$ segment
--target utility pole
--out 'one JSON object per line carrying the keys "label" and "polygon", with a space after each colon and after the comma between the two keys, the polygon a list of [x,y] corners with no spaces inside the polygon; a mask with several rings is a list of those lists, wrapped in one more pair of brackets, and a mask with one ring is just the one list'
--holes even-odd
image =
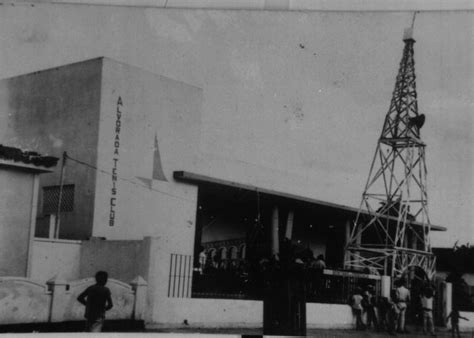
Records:
{"label": "utility pole", "polygon": [[65,173],[66,167],[67,153],[65,150],[63,153],[61,171],[60,175],[59,190],[59,194],[58,199],[56,216],[55,223],[55,234],[54,238],[59,239],[60,219],[61,208],[64,180]]}

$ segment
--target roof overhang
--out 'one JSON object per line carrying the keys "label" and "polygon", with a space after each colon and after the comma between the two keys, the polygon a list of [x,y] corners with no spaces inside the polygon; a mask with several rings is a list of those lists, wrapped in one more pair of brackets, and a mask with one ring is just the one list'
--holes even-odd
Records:
{"label": "roof overhang", "polygon": [[[194,173],[185,171],[176,171],[172,174],[175,180],[197,184],[208,183],[222,185],[239,189],[258,192],[264,194],[276,196],[317,205],[326,207],[334,210],[340,212],[353,215],[357,215],[359,209],[347,206],[329,202],[292,194],[254,186],[249,184],[241,183]],[[430,229],[434,231],[446,231],[446,227],[431,224]],[[423,225],[418,222],[412,222],[411,225],[422,227]],[[393,220],[398,220],[394,216],[389,218]]]}
{"label": "roof overhang", "polygon": [[6,168],[11,170],[15,170],[22,171],[35,174],[48,173],[54,172],[53,168],[48,168],[31,164],[28,164],[20,162],[14,162],[16,161],[1,159],[0,157],[0,168]]}

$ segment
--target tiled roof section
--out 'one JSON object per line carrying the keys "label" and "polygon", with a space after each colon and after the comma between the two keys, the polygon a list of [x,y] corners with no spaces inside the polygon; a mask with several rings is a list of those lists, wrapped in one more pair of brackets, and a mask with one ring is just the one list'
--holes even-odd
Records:
{"label": "tiled roof section", "polygon": [[24,151],[18,148],[4,146],[0,144],[0,159],[9,160],[16,162],[21,162],[27,164],[49,168],[57,165],[59,158],[51,156],[43,156],[36,152],[30,151]]}

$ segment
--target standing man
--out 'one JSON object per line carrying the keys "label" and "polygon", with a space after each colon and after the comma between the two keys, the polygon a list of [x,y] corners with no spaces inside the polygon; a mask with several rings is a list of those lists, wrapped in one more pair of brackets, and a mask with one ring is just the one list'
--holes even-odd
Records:
{"label": "standing man", "polygon": [[320,254],[314,262],[312,262],[311,267],[314,273],[314,280],[311,282],[314,283],[314,290],[318,296],[320,296],[324,287],[324,269],[326,269],[326,264],[324,259],[324,255]]}
{"label": "standing man", "polygon": [[433,314],[433,301],[434,291],[432,287],[428,285],[423,291],[421,298],[421,302],[423,314],[423,333],[429,332],[433,336],[435,335],[434,331]]}
{"label": "standing man", "polygon": [[352,309],[353,315],[355,316],[356,320],[356,330],[364,330],[365,326],[362,321],[362,303],[363,295],[362,297],[361,287],[356,287],[355,291],[350,300],[350,304]]}
{"label": "standing man", "polygon": [[409,333],[405,326],[405,317],[406,313],[407,305],[410,301],[410,292],[405,286],[405,280],[401,279],[398,282],[398,286],[396,290],[396,304],[398,308],[399,312],[398,321],[398,326],[397,333]]}
{"label": "standing man", "polygon": [[373,324],[373,328],[378,330],[378,321],[376,315],[376,310],[375,308],[376,304],[376,300],[375,291],[373,285],[369,285],[365,291],[363,296],[364,298],[365,307],[364,307],[367,315],[366,320],[366,324],[369,329]]}
{"label": "standing man", "polygon": [[81,304],[85,305],[86,331],[91,332],[101,332],[105,318],[105,312],[109,310],[113,307],[110,290],[105,286],[108,279],[108,274],[104,271],[100,271],[95,274],[96,284],[89,287],[79,295],[77,299]]}
{"label": "standing man", "polygon": [[206,250],[201,245],[201,250],[199,254],[199,271],[201,275],[204,274],[205,266],[206,268],[207,257]]}

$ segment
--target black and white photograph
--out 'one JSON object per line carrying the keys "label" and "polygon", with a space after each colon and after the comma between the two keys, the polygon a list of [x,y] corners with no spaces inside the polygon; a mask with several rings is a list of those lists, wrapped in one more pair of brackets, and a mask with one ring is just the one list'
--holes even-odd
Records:
{"label": "black and white photograph", "polygon": [[470,1],[434,2],[425,1],[229,0],[8,0],[0,2],[0,333],[45,336],[117,334],[173,337],[216,336],[411,337],[474,337],[474,3]]}

